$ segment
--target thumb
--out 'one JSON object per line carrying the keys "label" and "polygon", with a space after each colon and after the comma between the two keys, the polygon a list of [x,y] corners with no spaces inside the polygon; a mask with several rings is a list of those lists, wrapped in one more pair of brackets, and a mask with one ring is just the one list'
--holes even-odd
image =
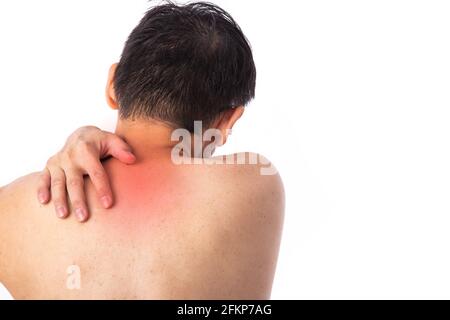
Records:
{"label": "thumb", "polygon": [[104,155],[110,155],[122,162],[126,164],[131,164],[135,162],[136,158],[134,154],[132,153],[131,148],[123,139],[116,135],[111,133],[106,133],[105,142],[106,149],[104,151]]}

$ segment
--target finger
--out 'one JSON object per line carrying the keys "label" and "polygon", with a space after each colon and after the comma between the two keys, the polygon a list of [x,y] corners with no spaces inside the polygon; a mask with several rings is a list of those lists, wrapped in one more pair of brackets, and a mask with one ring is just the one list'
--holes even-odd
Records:
{"label": "finger", "polygon": [[37,193],[39,202],[42,204],[47,204],[50,200],[50,180],[51,182],[50,174],[47,168],[45,168],[40,174],[39,176]]}
{"label": "finger", "polygon": [[83,174],[76,170],[71,169],[66,171],[67,189],[72,206],[76,217],[80,222],[85,222],[88,218],[88,212],[86,202],[84,186],[84,181]]}
{"label": "finger", "polygon": [[109,178],[102,164],[98,159],[92,157],[86,161],[86,171],[90,178],[94,186],[102,204],[104,208],[109,208],[113,203],[113,198],[111,188],[109,181]]}
{"label": "finger", "polygon": [[116,135],[111,133],[106,133],[105,143],[106,147],[106,154],[110,155],[122,162],[126,164],[131,164],[135,162],[136,158],[132,152],[130,147],[123,139]]}
{"label": "finger", "polygon": [[63,170],[57,167],[50,167],[48,168],[51,179],[51,197],[53,201],[55,207],[56,213],[59,218],[63,218],[67,217],[68,213],[67,200],[66,185],[66,181],[65,176]]}

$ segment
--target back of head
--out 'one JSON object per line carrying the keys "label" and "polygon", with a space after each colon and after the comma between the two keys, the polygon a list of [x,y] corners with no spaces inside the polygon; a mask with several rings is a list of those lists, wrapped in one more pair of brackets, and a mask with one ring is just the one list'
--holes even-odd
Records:
{"label": "back of head", "polygon": [[154,119],[168,123],[172,126],[193,131],[194,120],[201,120],[206,127],[223,111],[235,107],[245,105],[254,97],[255,91],[256,71],[250,46],[240,28],[230,15],[216,5],[202,2],[191,3],[186,5],[179,5],[169,2],[150,9],[131,33],[126,43],[114,77],[114,88],[119,106],[119,114],[122,119]]}

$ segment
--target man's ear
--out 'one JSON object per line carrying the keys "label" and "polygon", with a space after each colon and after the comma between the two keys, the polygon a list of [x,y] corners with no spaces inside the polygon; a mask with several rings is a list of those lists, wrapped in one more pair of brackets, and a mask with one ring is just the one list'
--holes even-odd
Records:
{"label": "man's ear", "polygon": [[118,109],[118,105],[114,88],[114,78],[117,65],[117,63],[113,63],[115,64],[112,64],[109,70],[106,88],[105,95],[106,93],[106,100],[108,104],[111,108],[115,110]]}
{"label": "man's ear", "polygon": [[233,127],[236,122],[242,115],[244,111],[244,107],[243,106],[239,106],[224,111],[222,112],[216,122],[215,128],[221,131],[222,139],[222,145],[226,143],[229,134],[231,134],[231,131]]}

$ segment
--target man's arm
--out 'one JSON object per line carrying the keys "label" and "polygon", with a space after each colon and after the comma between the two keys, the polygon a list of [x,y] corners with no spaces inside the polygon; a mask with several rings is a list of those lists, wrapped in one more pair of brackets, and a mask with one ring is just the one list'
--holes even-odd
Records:
{"label": "man's arm", "polygon": [[5,217],[4,211],[5,213],[3,194],[4,196],[4,187],[0,187],[0,282],[4,283],[2,282],[4,281],[5,265],[5,249],[3,248],[4,244],[4,242],[2,236],[2,232],[5,227],[4,225],[5,223]]}
{"label": "man's arm", "polygon": [[234,189],[238,195],[240,212],[236,220],[236,225],[241,235],[236,245],[237,251],[244,252],[243,257],[252,257],[248,261],[250,266],[259,266],[255,268],[249,268],[252,272],[247,275],[249,282],[259,287],[257,299],[269,299],[275,274],[281,240],[284,219],[285,197],[283,184],[280,176],[273,164],[261,155],[257,155],[259,164],[239,167],[232,183]]}
{"label": "man's arm", "polygon": [[9,257],[9,252],[8,248],[10,243],[9,238],[10,233],[9,228],[10,225],[9,220],[9,204],[7,196],[7,186],[2,186],[0,189],[0,282],[4,284],[6,281],[6,276],[8,273],[7,269]]}
{"label": "man's arm", "polygon": [[29,175],[20,178],[9,184],[0,188],[0,281],[6,286],[14,280],[20,272],[21,266],[18,265],[16,257],[20,254],[21,242],[25,236],[22,231],[21,226],[23,221],[24,211],[22,207],[22,203],[27,201],[19,196],[23,194],[26,187],[26,182],[33,175]]}

